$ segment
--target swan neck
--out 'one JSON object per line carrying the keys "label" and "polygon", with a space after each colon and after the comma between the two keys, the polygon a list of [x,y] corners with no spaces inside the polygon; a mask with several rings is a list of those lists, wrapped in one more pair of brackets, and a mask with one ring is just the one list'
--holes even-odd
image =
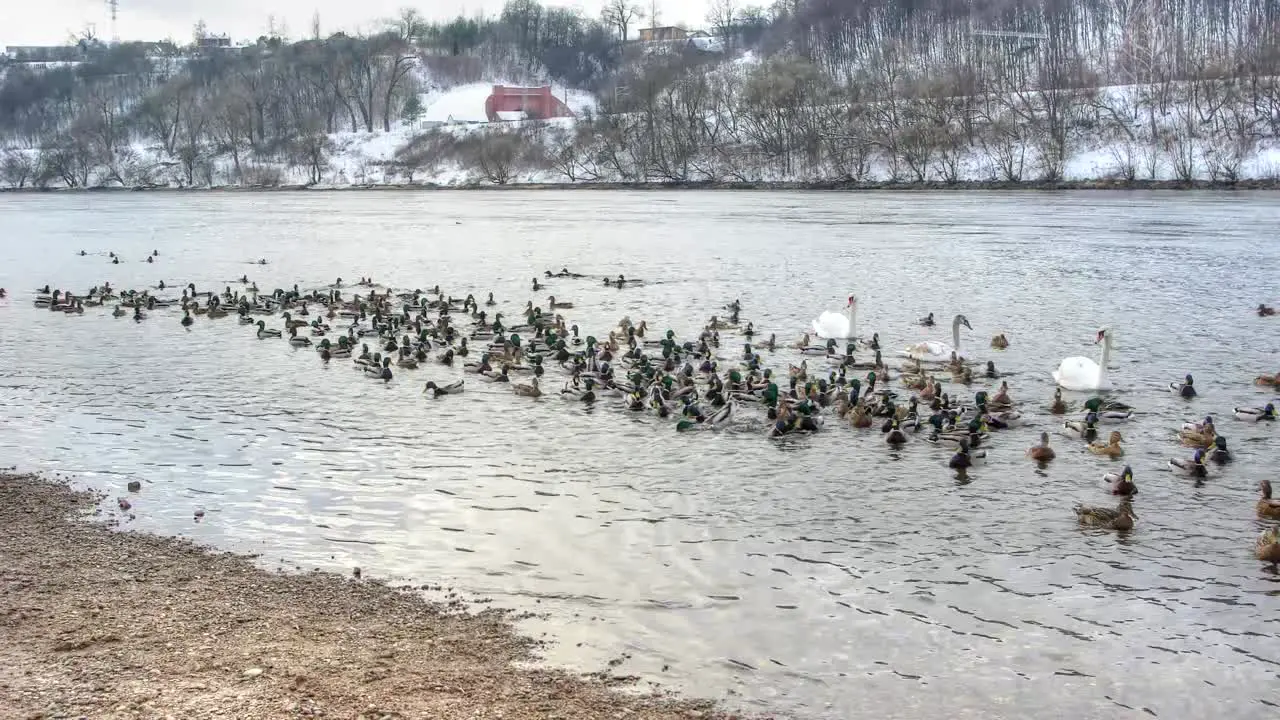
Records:
{"label": "swan neck", "polygon": [[1111,356],[1113,339],[1109,330],[1104,337],[1100,365],[1100,370],[1099,374],[1101,378],[1105,378],[1110,360]]}
{"label": "swan neck", "polygon": [[960,343],[960,331],[959,331],[961,323],[959,315],[953,321],[953,347],[958,350]]}

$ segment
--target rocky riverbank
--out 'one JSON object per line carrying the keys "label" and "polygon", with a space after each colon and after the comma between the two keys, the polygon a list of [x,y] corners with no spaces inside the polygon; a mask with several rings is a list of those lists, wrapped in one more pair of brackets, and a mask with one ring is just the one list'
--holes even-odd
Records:
{"label": "rocky riverbank", "polygon": [[298,718],[533,718],[646,720],[731,717],[702,702],[618,692],[625,680],[601,674],[585,678],[558,671],[515,666],[534,657],[534,642],[515,633],[507,614],[496,611],[468,614],[377,583],[322,573],[300,574],[273,573],[257,567],[250,558],[209,550],[179,539],[117,531],[92,517],[100,499],[53,478],[0,473],[0,716],[7,718]]}

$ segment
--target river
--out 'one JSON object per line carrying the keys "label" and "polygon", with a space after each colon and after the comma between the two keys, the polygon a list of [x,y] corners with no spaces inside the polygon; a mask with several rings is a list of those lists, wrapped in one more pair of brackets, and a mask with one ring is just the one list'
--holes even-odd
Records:
{"label": "river", "polygon": [[[592,671],[618,658],[617,671],[752,710],[809,718],[1275,717],[1280,710],[1280,579],[1254,559],[1256,483],[1276,468],[1275,427],[1234,422],[1230,409],[1274,399],[1250,384],[1256,373],[1277,371],[1277,319],[1255,316],[1280,274],[1280,203],[1272,193],[827,193],[510,191],[0,195],[0,363],[0,464],[66,473],[118,495],[133,478],[143,481],[130,526],[262,555],[264,563],[450,586],[543,616],[522,627],[554,639],[548,661]],[[441,365],[400,372],[385,386],[281,341],[260,341],[232,318],[181,327],[172,309],[138,324],[94,307],[78,317],[33,308],[34,288],[185,286],[220,290],[245,273],[261,287],[317,287],[366,275],[398,288],[439,286],[455,296],[493,292],[509,318],[552,294],[575,305],[566,318],[601,337],[625,315],[688,338],[735,297],[758,330],[792,342],[822,309],[839,310],[850,291],[860,296],[859,333],[877,332],[887,348],[948,335],[951,315],[964,312],[974,328],[961,342],[982,360],[993,359],[1023,407],[1025,425],[995,435],[988,463],[958,483],[943,451],[914,439],[900,452],[833,420],[821,434],[771,441],[749,427],[717,433],[676,433],[670,423],[602,401],[591,407],[470,382],[465,395],[427,400],[420,386],[462,375]],[[1025,448],[1062,421],[1046,413],[1059,358],[1095,354],[1099,326],[1114,329],[1113,381],[1140,415],[1122,429],[1138,485],[1136,530],[1126,535],[1078,528],[1073,504],[1114,504],[1099,478],[1120,464],[1085,454],[1079,442],[1056,437],[1059,458],[1043,471],[1024,458]],[[1198,487],[1164,470],[1169,457],[1190,455],[1174,438],[1181,421],[1218,412],[1237,461]],[[530,277],[565,266],[591,277],[548,281],[548,291],[530,292]],[[1165,388],[1190,371],[1202,396],[1188,405]],[[599,277],[621,273],[647,282],[621,291],[602,286]],[[781,349],[765,362],[783,370],[800,356]],[[726,331],[722,354],[737,358],[742,338]],[[913,323],[930,311],[943,320],[934,330]],[[988,349],[996,332],[1009,336],[1008,351]]]}

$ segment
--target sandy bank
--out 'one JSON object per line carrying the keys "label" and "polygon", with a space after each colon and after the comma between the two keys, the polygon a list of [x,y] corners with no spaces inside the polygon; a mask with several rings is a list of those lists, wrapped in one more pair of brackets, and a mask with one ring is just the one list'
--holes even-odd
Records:
{"label": "sandy bank", "polygon": [[619,694],[617,678],[580,678],[559,671],[520,669],[512,664],[532,657],[533,642],[515,634],[506,614],[491,610],[470,616],[375,583],[319,573],[301,575],[266,572],[248,558],[207,550],[178,539],[116,531],[90,518],[98,499],[51,479],[0,473],[0,718],[383,718],[626,719],[728,718],[703,703]]}

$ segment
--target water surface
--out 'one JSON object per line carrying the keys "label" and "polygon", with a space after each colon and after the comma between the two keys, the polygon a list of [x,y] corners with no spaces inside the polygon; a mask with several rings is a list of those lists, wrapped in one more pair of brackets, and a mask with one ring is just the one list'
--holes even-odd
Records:
{"label": "water surface", "polygon": [[[0,284],[11,292],[0,304],[0,464],[69,472],[114,493],[140,478],[133,526],[262,554],[266,562],[450,585],[551,615],[526,629],[556,638],[550,660],[592,670],[625,655],[616,670],[752,708],[816,718],[1274,717],[1280,704],[1280,581],[1253,559],[1255,484],[1276,466],[1274,429],[1231,422],[1230,408],[1274,399],[1248,383],[1257,372],[1276,370],[1277,319],[1257,319],[1250,309],[1271,296],[1280,250],[1272,236],[1280,210],[1273,194],[514,192],[0,196]],[[263,288],[317,286],[367,275],[399,288],[440,286],[453,295],[494,292],[509,316],[550,294],[575,303],[568,320],[599,336],[625,315],[687,338],[734,297],[758,330],[792,341],[822,309],[838,309],[851,290],[861,296],[860,328],[892,348],[948,334],[912,324],[920,315],[965,313],[976,330],[963,341],[1002,369],[1028,417],[1024,427],[997,435],[988,464],[960,483],[946,468],[946,453],[916,441],[892,454],[878,436],[836,425],[816,436],[769,441],[750,423],[725,433],[677,434],[670,424],[602,402],[589,409],[548,397],[535,402],[475,382],[462,397],[424,400],[421,383],[462,375],[439,366],[403,372],[387,386],[224,320],[180,328],[176,311],[158,312],[141,325],[97,309],[69,317],[31,307],[34,287],[186,285],[218,289],[246,273]],[[1059,460],[1042,472],[1022,457],[1039,433],[1059,423],[1046,413],[1053,369],[1063,356],[1097,353],[1091,339],[1103,324],[1116,334],[1112,377],[1142,417],[1123,429],[1139,486],[1137,530],[1126,536],[1078,529],[1073,503],[1111,504],[1099,477],[1116,466],[1058,438]],[[1199,487],[1163,471],[1181,421],[1219,412],[1238,461]],[[545,293],[530,292],[530,277],[563,265],[587,274],[645,278],[647,285],[618,291],[589,280],[553,280]],[[1189,371],[1203,396],[1189,406],[1162,389]],[[721,354],[736,358],[741,338],[726,332]],[[800,358],[782,350],[767,360],[776,369]],[[1010,337],[1009,351],[986,348],[997,331]]]}

